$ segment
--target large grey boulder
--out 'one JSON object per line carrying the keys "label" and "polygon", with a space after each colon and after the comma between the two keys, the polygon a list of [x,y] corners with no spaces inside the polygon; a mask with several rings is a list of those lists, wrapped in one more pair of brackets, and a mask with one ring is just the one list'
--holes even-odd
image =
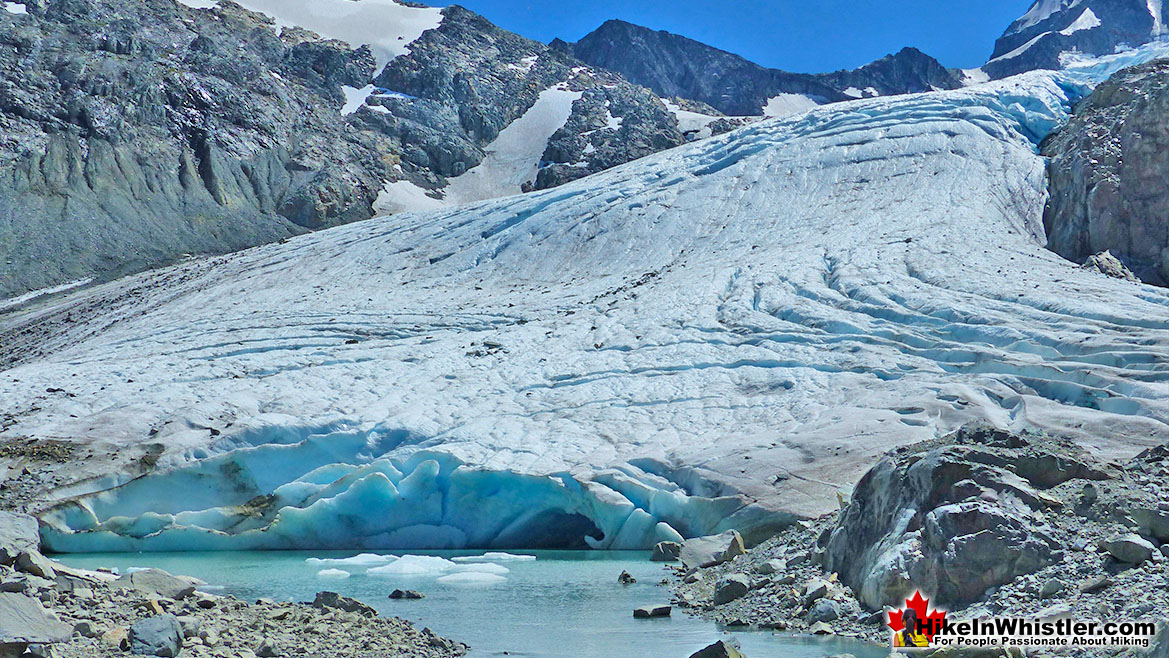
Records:
{"label": "large grey boulder", "polygon": [[686,540],[682,546],[680,558],[687,569],[704,568],[721,564],[737,556],[745,554],[745,548],[742,536],[736,530],[730,530],[718,535],[708,536]]}
{"label": "large grey boulder", "polygon": [[8,654],[19,655],[29,644],[49,644],[68,640],[72,632],[72,628],[62,622],[45,610],[39,601],[19,593],[0,592],[0,657]]}
{"label": "large grey boulder", "polygon": [[1136,534],[1127,534],[1099,542],[1099,548],[1108,553],[1121,562],[1135,565],[1139,565],[1151,559],[1158,547]]}
{"label": "large grey boulder", "polygon": [[126,574],[120,577],[112,585],[124,589],[131,589],[151,598],[166,598],[178,600],[182,600],[193,594],[196,588],[191,580],[174,576],[164,571],[156,569],[149,569]]}
{"label": "large grey boulder", "polygon": [[690,658],[746,658],[744,654],[739,651],[737,647],[724,640],[719,640],[713,644],[691,655]]}
{"label": "large grey boulder", "polygon": [[718,581],[716,585],[713,601],[714,605],[722,605],[738,599],[747,594],[751,588],[751,581],[749,577],[744,574],[740,574],[736,573],[725,576]]}
{"label": "large grey boulder", "polygon": [[21,553],[39,550],[39,528],[37,520],[33,516],[12,512],[0,511],[0,564],[9,565],[13,564]]}
{"label": "large grey boulder", "polygon": [[973,424],[938,442],[899,450],[886,456],[862,478],[834,528],[822,538],[826,571],[839,573],[842,582],[852,587],[861,603],[872,610],[897,603],[917,589],[934,594],[941,603],[960,604],[974,601],[990,587],[1000,585],[1062,559],[1063,550],[1044,518],[1044,510],[1055,502],[1043,490],[1074,478],[1103,479],[1108,476],[1081,461],[1075,448],[1046,439],[1013,435],[984,425]]}
{"label": "large grey boulder", "polygon": [[178,619],[172,615],[162,614],[150,617],[137,622],[132,625],[129,632],[130,652],[136,655],[159,656],[166,658],[173,658],[178,656],[183,646],[183,629]]}
{"label": "large grey boulder", "polygon": [[651,556],[651,561],[658,562],[670,562],[679,560],[681,553],[682,545],[676,542],[668,541],[663,541],[654,546]]}
{"label": "large grey boulder", "polygon": [[343,596],[333,592],[324,591],[316,594],[313,604],[313,607],[320,609],[330,608],[359,614],[370,617],[377,616],[377,610],[355,599]]}

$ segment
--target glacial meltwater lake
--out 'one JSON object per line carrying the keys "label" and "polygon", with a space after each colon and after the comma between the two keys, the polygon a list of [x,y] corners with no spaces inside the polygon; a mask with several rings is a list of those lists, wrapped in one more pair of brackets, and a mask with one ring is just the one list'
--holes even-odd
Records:
{"label": "glacial meltwater lake", "polygon": [[[310,563],[307,558],[334,560],[353,557],[351,552],[279,552],[70,554],[53,556],[70,566],[89,569],[108,567],[124,572],[136,568],[157,568],[206,580],[209,592],[230,594],[245,600],[261,598],[292,601],[311,601],[319,590],[336,591],[374,606],[382,615],[398,616],[470,645],[472,657],[511,656],[550,658],[684,658],[719,639],[733,635],[749,658],[816,658],[848,652],[860,658],[885,658],[887,649],[840,638],[818,638],[769,632],[729,632],[675,607],[671,619],[634,620],[631,613],[636,606],[669,603],[669,589],[659,583],[666,574],[661,564],[648,561],[647,552],[513,551],[537,558],[533,560],[500,559],[451,563],[410,558],[392,570],[421,572],[369,574],[365,571],[380,564]],[[482,555],[483,551],[438,551],[410,553],[449,559]],[[426,595],[422,600],[389,600],[388,595],[394,588],[419,590]],[[616,579],[623,569],[631,573],[639,582],[623,587]],[[321,577],[319,572],[328,569],[350,572],[349,578]],[[504,579],[483,577],[488,571]],[[493,583],[450,581],[489,580]]]}

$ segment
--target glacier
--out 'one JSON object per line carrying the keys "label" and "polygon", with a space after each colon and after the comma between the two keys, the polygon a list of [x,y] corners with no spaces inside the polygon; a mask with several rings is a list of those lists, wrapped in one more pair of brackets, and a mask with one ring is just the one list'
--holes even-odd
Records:
{"label": "glacier", "polygon": [[1045,171],[1036,146],[1095,84],[1125,65],[1169,54],[1162,43],[1139,50],[953,91],[851,101],[755,124],[546,191],[357,223],[222,257],[200,259],[67,294],[51,303],[0,314],[5,340],[31,334],[46,353],[0,373],[0,396],[11,419],[0,434],[87,444],[120,458],[80,460],[75,482],[60,488],[41,515],[44,543],[54,551],[342,548],[362,549],[591,547],[632,548],[735,528],[751,538],[833,509],[878,455],[892,447],[929,439],[979,417],[1008,428],[1058,431],[1098,455],[1118,459],[1169,439],[1169,292],[1085,271],[1044,249]]}

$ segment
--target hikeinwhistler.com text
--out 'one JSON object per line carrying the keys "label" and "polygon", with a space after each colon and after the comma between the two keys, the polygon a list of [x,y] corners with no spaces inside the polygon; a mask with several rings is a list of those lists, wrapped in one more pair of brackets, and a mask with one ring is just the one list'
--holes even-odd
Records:
{"label": "hikeinwhistler.com text", "polygon": [[1032,619],[1020,617],[992,617],[967,620],[946,620],[921,623],[926,632],[933,631],[932,645],[936,647],[1062,647],[1147,648],[1151,646],[1158,632],[1157,623],[1150,621],[1116,621],[1078,620],[1070,618],[1052,619]]}

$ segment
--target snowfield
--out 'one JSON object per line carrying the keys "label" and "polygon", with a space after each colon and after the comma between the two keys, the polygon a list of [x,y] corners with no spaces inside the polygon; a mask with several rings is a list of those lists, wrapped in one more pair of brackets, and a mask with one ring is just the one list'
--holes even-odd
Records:
{"label": "snowfield", "polygon": [[[81,463],[92,479],[57,492],[61,502],[42,516],[48,549],[70,551],[300,547],[393,548],[582,546],[640,549],[660,540],[737,528],[751,535],[833,508],[880,453],[984,417],[1004,426],[1058,431],[1103,456],[1126,456],[1169,438],[1169,292],[1084,271],[1043,248],[1044,161],[1035,153],[1037,142],[1067,119],[1070,103],[1122,65],[1165,53],[1163,44],[1056,73],[1040,72],[950,92],[859,100],[757,124],[543,192],[441,210],[369,220],[220,258],[206,259],[80,291],[42,307],[0,315],[5,354],[23,363],[0,374],[0,396],[9,415],[0,439],[22,436],[87,443],[125,455],[120,473],[98,459]],[[159,464],[151,474],[131,480],[143,454]]]}

